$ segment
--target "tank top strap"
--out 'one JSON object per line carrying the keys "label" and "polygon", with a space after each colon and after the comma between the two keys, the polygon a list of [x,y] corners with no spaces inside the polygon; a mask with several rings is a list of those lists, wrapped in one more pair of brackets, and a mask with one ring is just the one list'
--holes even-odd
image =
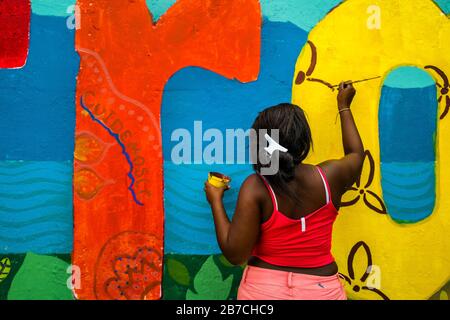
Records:
{"label": "tank top strap", "polygon": [[274,210],[278,211],[278,205],[277,201],[276,196],[270,184],[265,177],[259,174],[258,174],[261,178],[265,185],[268,190],[272,200],[272,205],[273,203]]}
{"label": "tank top strap", "polygon": [[325,174],[322,169],[318,166],[316,166],[317,169],[322,179],[324,186],[326,194],[326,203],[328,204],[331,200],[331,192],[329,184]]}

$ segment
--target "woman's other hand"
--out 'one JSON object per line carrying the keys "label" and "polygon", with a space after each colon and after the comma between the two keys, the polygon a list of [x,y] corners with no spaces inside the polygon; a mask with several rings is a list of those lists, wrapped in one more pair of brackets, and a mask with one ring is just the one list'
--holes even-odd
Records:
{"label": "woman's other hand", "polygon": [[224,192],[230,189],[230,186],[218,187],[211,185],[207,180],[204,185],[204,189],[206,196],[207,200],[211,205],[218,202],[221,202],[223,198]]}

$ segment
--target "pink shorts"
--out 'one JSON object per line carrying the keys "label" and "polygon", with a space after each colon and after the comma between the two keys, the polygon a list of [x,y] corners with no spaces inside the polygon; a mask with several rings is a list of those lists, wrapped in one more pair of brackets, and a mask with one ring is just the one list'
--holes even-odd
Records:
{"label": "pink shorts", "polygon": [[239,287],[237,299],[240,300],[347,300],[344,289],[338,274],[331,276],[316,276],[262,268],[247,266],[245,270]]}

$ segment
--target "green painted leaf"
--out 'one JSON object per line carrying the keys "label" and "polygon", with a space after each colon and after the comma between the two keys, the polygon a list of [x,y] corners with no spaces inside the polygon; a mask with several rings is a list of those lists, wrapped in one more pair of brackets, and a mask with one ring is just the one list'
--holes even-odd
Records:
{"label": "green painted leaf", "polygon": [[440,300],[449,300],[449,297],[446,291],[444,290],[443,289],[440,293]]}
{"label": "green painted leaf", "polygon": [[232,285],[233,279],[233,274],[224,280],[220,271],[220,270],[214,261],[213,256],[210,256],[205,262],[197,274],[194,279],[194,288],[197,293],[196,293],[189,289],[186,294],[186,300],[226,300],[229,296]]}
{"label": "green painted leaf", "polygon": [[71,276],[67,271],[69,264],[56,257],[51,256],[39,255],[32,253],[27,253],[22,265],[12,281],[8,294],[8,300],[72,300],[73,296],[71,289],[68,288],[67,283],[68,278]]}
{"label": "green painted leaf", "polygon": [[1,282],[5,279],[6,279],[9,274],[11,270],[11,263],[9,258],[4,258],[0,260],[0,282]]}
{"label": "green painted leaf", "polygon": [[190,282],[190,275],[188,270],[185,265],[177,260],[173,259],[168,259],[167,264],[168,273],[173,280],[179,284],[185,286],[189,286]]}

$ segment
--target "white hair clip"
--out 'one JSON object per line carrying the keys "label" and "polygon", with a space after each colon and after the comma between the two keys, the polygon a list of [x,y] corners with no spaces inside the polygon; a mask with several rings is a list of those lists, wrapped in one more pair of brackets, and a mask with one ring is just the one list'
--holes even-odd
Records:
{"label": "white hair clip", "polygon": [[269,146],[264,148],[264,149],[270,156],[274,155],[272,154],[277,150],[284,153],[288,151],[289,150],[282,146],[281,145],[271,138],[271,136],[266,133],[264,136],[267,141],[268,141],[269,145]]}

